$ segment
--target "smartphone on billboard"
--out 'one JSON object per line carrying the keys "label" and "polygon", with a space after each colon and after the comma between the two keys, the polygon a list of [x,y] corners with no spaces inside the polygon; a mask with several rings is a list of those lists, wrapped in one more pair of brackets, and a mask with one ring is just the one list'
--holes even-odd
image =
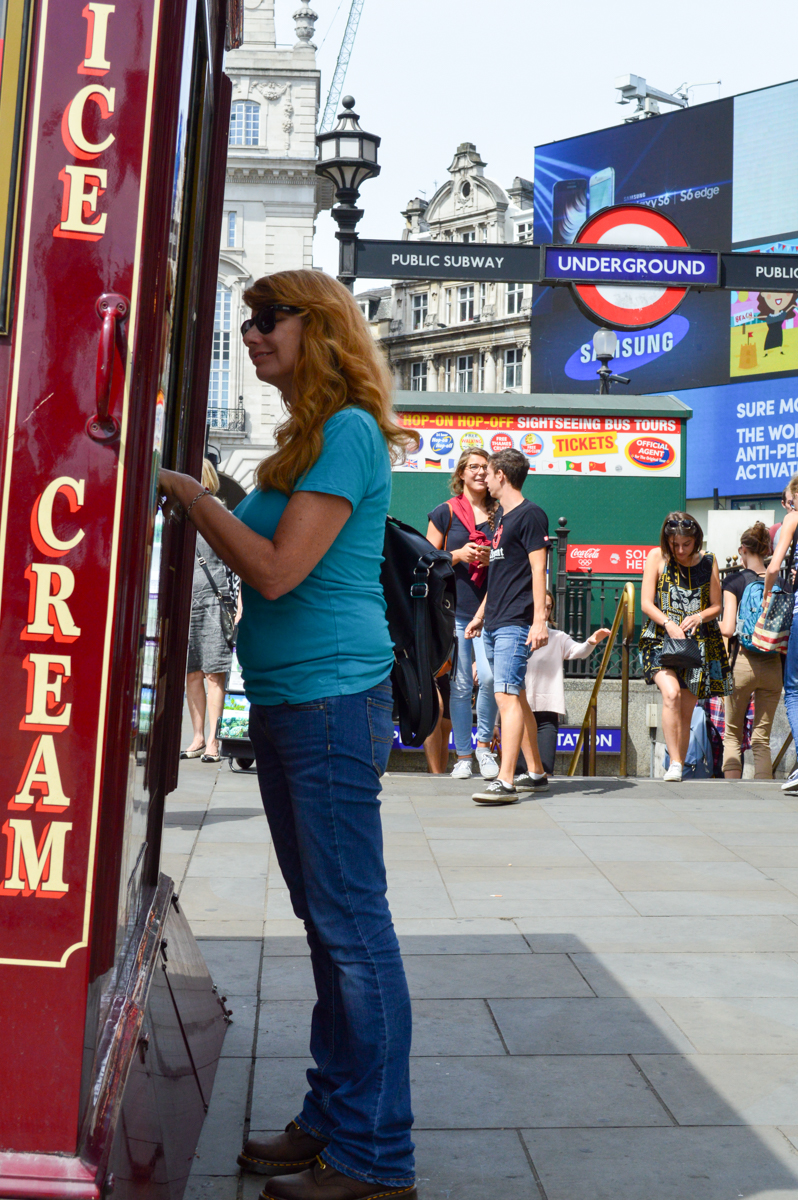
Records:
{"label": "smartphone on billboard", "polygon": [[614,204],[615,192],[615,175],[614,168],[609,167],[591,175],[589,182],[589,215],[591,216],[600,210]]}
{"label": "smartphone on billboard", "polygon": [[587,218],[588,182],[586,178],[557,181],[553,189],[553,242],[559,244],[571,244],[582,225]]}

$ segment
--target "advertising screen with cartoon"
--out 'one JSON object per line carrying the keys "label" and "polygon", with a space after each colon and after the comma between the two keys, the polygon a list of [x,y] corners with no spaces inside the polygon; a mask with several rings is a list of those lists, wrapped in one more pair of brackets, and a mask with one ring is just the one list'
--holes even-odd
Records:
{"label": "advertising screen with cartoon", "polygon": [[[696,250],[798,253],[798,81],[538,147],[535,153],[535,242],[571,243],[583,221],[606,205],[628,201],[649,205],[673,219]],[[639,394],[721,386],[737,380],[766,376],[784,376],[798,370],[798,293],[773,291],[690,293],[676,313],[644,335],[631,336],[619,330],[620,354],[611,367],[632,380],[630,390]],[[535,288],[533,311],[532,391],[595,392],[598,365],[591,346],[595,326],[577,311],[567,289]],[[688,446],[696,432],[689,428]]]}

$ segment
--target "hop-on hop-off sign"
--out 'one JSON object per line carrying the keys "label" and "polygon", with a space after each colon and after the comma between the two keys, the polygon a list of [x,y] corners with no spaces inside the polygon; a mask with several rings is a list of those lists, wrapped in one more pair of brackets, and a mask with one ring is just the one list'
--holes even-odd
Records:
{"label": "hop-on hop-off sign", "polygon": [[638,205],[618,205],[603,210],[585,223],[571,246],[544,247],[543,283],[558,284],[569,283],[576,303],[592,320],[598,319],[613,327],[630,330],[644,328],[661,321],[673,313],[691,287],[718,287],[720,283],[720,255],[715,252],[692,251],[676,225],[661,213]]}

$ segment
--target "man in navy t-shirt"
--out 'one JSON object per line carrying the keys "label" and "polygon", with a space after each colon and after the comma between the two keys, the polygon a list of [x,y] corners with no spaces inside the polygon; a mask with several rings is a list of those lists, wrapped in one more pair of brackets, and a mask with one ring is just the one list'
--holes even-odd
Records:
{"label": "man in navy t-shirt", "polygon": [[[488,491],[500,503],[491,550],[486,596],[466,630],[465,637],[483,637],[488,658],[494,671],[494,692],[501,717],[502,763],[498,777],[472,797],[476,803],[501,804],[518,802],[518,790],[543,791],[549,787],[538,752],[536,722],[526,698],[525,679],[528,655],[549,641],[545,617],[546,559],[549,542],[547,517],[543,510],[523,497],[521,489],[529,469],[528,458],[513,447],[489,456],[487,477]],[[527,760],[528,773],[515,777],[515,769],[521,747]]]}

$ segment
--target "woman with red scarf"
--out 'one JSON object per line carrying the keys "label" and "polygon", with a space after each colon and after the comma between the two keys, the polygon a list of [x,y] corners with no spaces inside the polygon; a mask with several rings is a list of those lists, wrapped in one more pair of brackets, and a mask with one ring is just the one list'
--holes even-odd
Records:
{"label": "woman with red scarf", "polygon": [[465,639],[465,629],[479,607],[486,591],[487,573],[496,504],[488,493],[486,480],[488,453],[483,450],[469,450],[462,454],[450,480],[453,499],[438,506],[429,513],[428,540],[437,548],[451,552],[457,583],[456,627],[458,643],[457,665],[450,687],[450,712],[457,756],[451,777],[469,780],[472,776],[472,655],[476,658],[479,686],[477,705],[478,740],[476,754],[480,773],[486,780],[498,776],[498,763],[490,748],[497,711],[493,691],[493,678],[481,638]]}

